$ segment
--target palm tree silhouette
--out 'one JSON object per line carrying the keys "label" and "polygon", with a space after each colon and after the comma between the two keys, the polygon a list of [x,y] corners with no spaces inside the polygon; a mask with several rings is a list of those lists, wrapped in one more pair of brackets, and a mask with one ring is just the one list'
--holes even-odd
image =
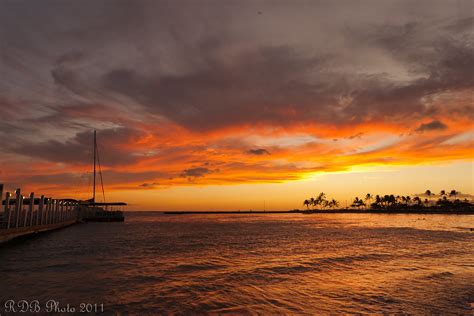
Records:
{"label": "palm tree silhouette", "polygon": [[[445,208],[449,210],[452,209],[461,209],[463,212],[465,207],[468,211],[474,209],[474,204],[466,198],[462,201],[456,197],[462,194],[454,189],[447,193],[445,190],[441,190],[439,195],[433,194],[430,190],[426,190],[424,194],[421,194],[412,198],[408,195],[407,196],[399,195],[396,196],[392,194],[382,196],[378,195],[374,196],[368,192],[363,200],[358,197],[355,197],[351,205],[352,208],[360,209],[367,206],[365,202],[369,203],[373,200],[375,201],[369,205],[372,210],[379,209],[383,209],[396,212],[398,211],[405,210],[409,212],[416,212],[415,208],[425,208],[435,210]],[[339,207],[339,202],[333,198],[329,199],[326,199],[326,194],[322,191],[316,198],[312,197],[303,201],[303,205],[309,210],[312,210],[317,207],[321,210],[333,209]],[[426,196],[423,200],[420,198]]]}
{"label": "palm tree silhouette", "polygon": [[405,206],[408,206],[410,201],[411,201],[411,200],[410,196],[402,196],[401,200],[402,198],[402,200],[405,204]]}
{"label": "palm tree silhouette", "polygon": [[369,202],[369,206],[370,205],[373,198],[373,196],[369,193],[367,193],[365,197],[365,201],[368,201]]}
{"label": "palm tree silhouette", "polygon": [[402,201],[402,197],[399,195],[397,195],[395,199],[395,204],[399,204],[400,201]]}
{"label": "palm tree silhouette", "polygon": [[383,202],[381,197],[379,196],[381,195],[376,195],[375,200],[375,202],[374,202],[376,206],[376,207],[380,207],[382,202]]}
{"label": "palm tree silhouette", "polygon": [[413,198],[413,201],[415,201],[419,207],[420,206],[422,205],[422,202],[419,196],[417,196]]}
{"label": "palm tree silhouette", "polygon": [[407,205],[408,205],[411,200],[411,197],[407,195],[405,199],[406,199]]}
{"label": "palm tree silhouette", "polygon": [[358,197],[354,197],[356,198],[354,199],[352,204],[350,205],[353,207],[357,207],[359,203],[359,198]]}
{"label": "palm tree silhouette", "polygon": [[366,205],[363,200],[358,198],[359,197],[355,197],[355,198],[352,205],[350,206],[359,208]]}
{"label": "palm tree silhouette", "polygon": [[330,201],[326,200],[323,200],[322,202],[322,206],[325,210],[327,207],[330,207]]}
{"label": "palm tree silhouette", "polygon": [[457,191],[453,189],[449,194],[450,198],[452,195],[455,199],[456,197],[459,193],[458,191],[457,193]]}
{"label": "palm tree silhouette", "polygon": [[315,201],[316,205],[320,205],[322,207],[326,207],[327,205],[327,200],[325,199],[326,195],[324,192],[321,192],[318,196]]}
{"label": "palm tree silhouette", "polygon": [[309,209],[309,207],[311,203],[307,198],[305,201],[304,199],[303,205],[307,207],[308,211]]}

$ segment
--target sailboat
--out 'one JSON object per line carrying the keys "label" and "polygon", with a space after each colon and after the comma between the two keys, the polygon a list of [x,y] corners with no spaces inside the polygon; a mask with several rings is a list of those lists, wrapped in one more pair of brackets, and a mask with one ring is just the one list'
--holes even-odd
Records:
{"label": "sailboat", "polygon": [[[82,221],[87,222],[123,222],[125,218],[123,211],[117,209],[127,205],[125,202],[106,202],[101,169],[100,166],[100,161],[98,156],[97,143],[97,134],[94,129],[94,140],[93,145],[94,149],[93,175],[93,196],[91,199],[81,202],[80,215]],[[99,171],[102,188],[103,198],[103,202],[96,202],[96,187],[97,163],[99,166]]]}

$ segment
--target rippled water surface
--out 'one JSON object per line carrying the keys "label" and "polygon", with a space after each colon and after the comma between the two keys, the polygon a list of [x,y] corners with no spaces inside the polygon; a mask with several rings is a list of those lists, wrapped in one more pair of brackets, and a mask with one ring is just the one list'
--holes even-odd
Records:
{"label": "rippled water surface", "polygon": [[367,313],[472,314],[474,305],[474,222],[474,216],[329,214],[325,215],[279,214],[245,215],[165,215],[157,213],[129,213],[125,223],[95,223],[83,224],[0,247],[0,304],[9,299],[38,300],[43,303],[51,299],[73,306],[84,302],[104,304],[105,314],[200,314],[207,313],[262,314]]}

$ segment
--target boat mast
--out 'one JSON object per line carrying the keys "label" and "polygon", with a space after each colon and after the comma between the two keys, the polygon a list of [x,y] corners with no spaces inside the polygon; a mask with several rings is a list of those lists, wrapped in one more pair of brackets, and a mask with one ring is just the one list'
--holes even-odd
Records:
{"label": "boat mast", "polygon": [[97,148],[96,141],[96,130],[94,130],[94,150],[93,157],[94,155],[93,172],[93,204],[95,204],[96,188],[96,146]]}

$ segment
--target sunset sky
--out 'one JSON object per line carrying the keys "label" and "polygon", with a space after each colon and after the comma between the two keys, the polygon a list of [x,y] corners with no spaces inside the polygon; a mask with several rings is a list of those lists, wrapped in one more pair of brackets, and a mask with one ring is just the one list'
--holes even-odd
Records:
{"label": "sunset sky", "polygon": [[91,194],[92,134],[97,130],[107,200],[127,201],[133,210],[209,210],[264,209],[283,210],[302,207],[302,200],[323,191],[340,201],[342,206],[356,195],[375,194],[417,194],[429,189],[433,191],[456,189],[465,194],[473,194],[474,122],[473,96],[474,80],[474,1],[464,1],[175,1],[13,1],[5,0],[0,2],[0,178],[10,191],[17,187],[57,197],[89,198]]}

